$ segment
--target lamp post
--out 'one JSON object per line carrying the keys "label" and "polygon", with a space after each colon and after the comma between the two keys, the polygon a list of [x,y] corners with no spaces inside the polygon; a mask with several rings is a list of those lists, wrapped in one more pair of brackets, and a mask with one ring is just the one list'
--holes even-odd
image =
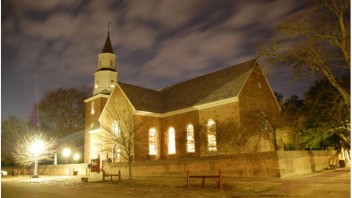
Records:
{"label": "lamp post", "polygon": [[38,157],[44,152],[45,146],[44,141],[40,139],[37,139],[29,145],[29,150],[31,154],[35,157],[35,162],[34,173],[32,177],[33,178],[37,178],[39,177],[38,172]]}
{"label": "lamp post", "polygon": [[62,152],[63,155],[66,159],[66,165],[67,163],[68,158],[71,154],[71,150],[68,148],[64,148]]}

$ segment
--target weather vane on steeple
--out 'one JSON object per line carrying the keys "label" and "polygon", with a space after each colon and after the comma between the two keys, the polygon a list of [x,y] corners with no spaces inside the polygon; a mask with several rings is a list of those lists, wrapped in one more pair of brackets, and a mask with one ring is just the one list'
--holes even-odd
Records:
{"label": "weather vane on steeple", "polygon": [[108,24],[108,35],[109,33],[110,25],[110,21]]}

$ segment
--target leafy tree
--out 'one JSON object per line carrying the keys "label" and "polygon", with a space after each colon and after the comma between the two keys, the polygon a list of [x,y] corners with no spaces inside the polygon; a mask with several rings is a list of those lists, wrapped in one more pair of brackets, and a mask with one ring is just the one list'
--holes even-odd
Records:
{"label": "leafy tree", "polygon": [[275,91],[274,92],[275,97],[281,108],[282,108],[283,103],[284,101],[283,100],[284,96],[282,94]]}
{"label": "leafy tree", "polygon": [[[317,81],[313,87],[309,89],[309,91],[305,93],[305,121],[303,134],[306,138],[305,142],[309,148],[320,148],[335,145],[339,145],[340,141],[346,145],[350,145],[350,110],[344,102],[344,99],[330,83],[326,78],[324,78]],[[344,89],[349,89],[349,77],[345,76],[339,82]]]}
{"label": "leafy tree", "polygon": [[288,135],[289,141],[286,146],[286,149],[299,149],[299,133],[303,126],[304,118],[303,110],[304,106],[304,101],[297,96],[298,95],[294,95],[287,99],[286,99],[282,106],[280,121],[282,127],[290,129],[289,130]]}
{"label": "leafy tree", "polygon": [[298,98],[300,97],[296,95],[294,95],[287,99],[286,99],[282,107],[282,122],[287,126],[298,126],[299,124],[299,119],[302,113],[302,108],[304,107],[304,103],[302,99]]}
{"label": "leafy tree", "polygon": [[31,119],[34,124],[40,126],[42,130],[47,131],[53,136],[60,137],[76,132],[80,130],[84,129],[85,109],[84,99],[88,98],[91,93],[91,89],[84,86],[79,87],[62,88],[46,91],[42,99],[34,106],[32,113]]}
{"label": "leafy tree", "polygon": [[309,2],[304,10],[279,24],[277,34],[275,35],[271,44],[267,49],[262,50],[262,53],[275,63],[281,65],[285,65],[294,69],[299,76],[303,72],[318,72],[325,77],[328,81],[338,92],[342,97],[344,102],[348,109],[350,108],[350,92],[342,86],[338,80],[337,76],[341,74],[350,72],[350,13],[350,1],[342,0],[315,0]]}

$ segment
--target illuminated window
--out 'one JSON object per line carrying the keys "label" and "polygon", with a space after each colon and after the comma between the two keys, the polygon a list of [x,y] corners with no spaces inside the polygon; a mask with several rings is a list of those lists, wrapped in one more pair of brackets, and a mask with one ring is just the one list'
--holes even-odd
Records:
{"label": "illuminated window", "polygon": [[114,80],[111,80],[111,84],[110,87],[113,88],[114,86]]}
{"label": "illuminated window", "polygon": [[264,111],[260,111],[258,114],[258,121],[259,127],[261,131],[265,131],[264,132],[269,130],[270,124]]}
{"label": "illuminated window", "polygon": [[120,145],[117,143],[115,143],[112,149],[112,154],[113,158],[112,161],[115,162],[120,162],[121,158],[121,152]]}
{"label": "illuminated window", "polygon": [[176,152],[175,134],[175,129],[172,127],[171,126],[168,130],[168,154],[175,154]]}
{"label": "illuminated window", "polygon": [[121,133],[121,129],[118,122],[116,121],[114,121],[112,125],[112,130],[111,128],[112,132],[112,135],[115,137],[119,137]]}
{"label": "illuminated window", "polygon": [[98,81],[96,81],[95,84],[95,88],[98,88]]}
{"label": "illuminated window", "polygon": [[214,120],[208,120],[207,125],[207,129],[208,145],[208,151],[217,151],[217,149],[216,144],[217,146],[216,137],[216,125]]}
{"label": "illuminated window", "polygon": [[91,103],[91,114],[94,114],[95,113],[94,102],[93,100]]}
{"label": "illuminated window", "polygon": [[149,131],[149,155],[157,155],[157,132],[155,128],[151,128]]}
{"label": "illuminated window", "polygon": [[192,153],[190,152],[195,152],[195,148],[194,133],[194,128],[192,124],[188,124],[186,128],[187,132],[187,152]]}

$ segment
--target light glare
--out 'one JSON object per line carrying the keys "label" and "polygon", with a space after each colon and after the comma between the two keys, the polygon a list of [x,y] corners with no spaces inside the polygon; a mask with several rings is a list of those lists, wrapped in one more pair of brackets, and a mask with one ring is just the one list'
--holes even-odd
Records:
{"label": "light glare", "polygon": [[34,156],[38,157],[42,152],[43,154],[44,148],[45,150],[45,145],[43,141],[40,139],[38,139],[36,140],[30,144],[29,148],[30,154],[31,152]]}

